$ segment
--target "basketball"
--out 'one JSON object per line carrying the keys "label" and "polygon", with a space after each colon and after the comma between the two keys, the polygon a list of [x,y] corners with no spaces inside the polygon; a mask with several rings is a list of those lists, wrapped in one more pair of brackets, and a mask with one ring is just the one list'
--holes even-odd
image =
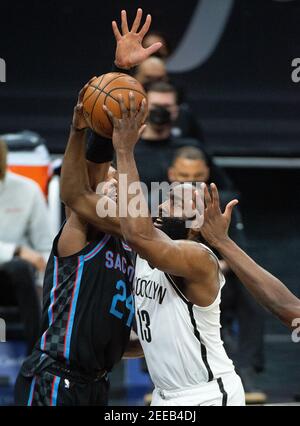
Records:
{"label": "basketball", "polygon": [[93,131],[102,136],[108,138],[112,138],[113,128],[112,124],[106,113],[103,109],[103,105],[106,105],[116,117],[122,117],[118,100],[118,95],[122,93],[126,107],[129,108],[129,93],[132,92],[135,96],[137,108],[139,107],[143,99],[146,98],[146,94],[141,84],[134,78],[126,74],[111,72],[100,76],[89,84],[84,96],[83,103],[84,116],[89,126]]}

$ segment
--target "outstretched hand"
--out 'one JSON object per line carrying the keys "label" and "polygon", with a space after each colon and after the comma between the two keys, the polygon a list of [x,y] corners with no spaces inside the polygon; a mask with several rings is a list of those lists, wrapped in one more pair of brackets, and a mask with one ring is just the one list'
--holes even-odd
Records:
{"label": "outstretched hand", "polygon": [[150,27],[151,23],[151,15],[148,14],[145,22],[139,32],[138,30],[140,26],[143,13],[142,9],[138,8],[134,22],[130,30],[129,30],[126,11],[122,9],[121,16],[121,33],[115,20],[111,23],[117,44],[115,58],[115,64],[118,68],[129,69],[139,64],[160,49],[163,44],[159,42],[155,43],[147,48],[143,48],[142,42]]}
{"label": "outstretched hand", "polygon": [[137,108],[134,93],[129,91],[129,109],[126,107],[123,96],[121,94],[118,96],[120,107],[121,117],[117,118],[104,104],[103,108],[113,125],[113,136],[112,140],[115,150],[121,149],[124,150],[129,151],[133,149],[139,139],[141,134],[146,126],[144,123],[147,115],[147,103],[145,97],[141,103],[140,108]]}
{"label": "outstretched hand", "polygon": [[204,223],[200,230],[201,234],[210,245],[217,248],[218,244],[227,239],[228,239],[228,230],[230,225],[232,213],[234,206],[238,204],[238,200],[235,199],[228,203],[223,214],[222,213],[220,207],[219,193],[215,184],[210,184],[211,194],[205,184],[204,191],[204,197],[206,206],[204,212]]}

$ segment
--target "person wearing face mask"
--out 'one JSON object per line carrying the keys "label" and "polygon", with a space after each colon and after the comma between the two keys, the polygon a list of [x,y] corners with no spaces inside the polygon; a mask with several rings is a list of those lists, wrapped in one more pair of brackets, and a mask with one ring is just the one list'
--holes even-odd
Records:
{"label": "person wearing face mask", "polygon": [[151,189],[151,182],[160,182],[167,181],[167,168],[175,150],[180,147],[185,146],[192,146],[204,149],[203,143],[198,139],[183,137],[175,137],[172,133],[173,125],[178,116],[177,93],[175,88],[167,82],[157,82],[149,86],[147,95],[148,97],[148,104],[149,114],[147,122],[147,126],[143,133],[141,138],[135,149],[136,162],[141,176],[141,180]]}
{"label": "person wearing face mask", "polygon": [[173,137],[180,138],[194,138],[204,142],[203,129],[193,113],[184,93],[183,89],[173,84],[172,79],[168,73],[166,65],[163,60],[155,56],[151,56],[151,57],[142,62],[134,71],[133,75],[144,87],[147,92],[151,89],[153,89],[153,84],[161,82],[168,82],[172,88],[167,89],[165,85],[165,90],[169,90],[169,92],[173,92],[173,98],[170,103],[175,104],[177,105],[176,114],[173,115],[171,132]]}
{"label": "person wearing face mask", "polygon": [[34,182],[26,178],[7,171],[7,150],[5,142],[0,140],[0,278],[1,284],[0,305],[4,307],[18,305],[20,312],[21,319],[24,325],[24,333],[29,353],[32,348],[38,336],[40,324],[40,305],[37,292],[36,281],[36,273],[44,273],[47,258],[50,252],[51,244],[51,236],[49,220],[49,215],[44,197],[39,188]]}

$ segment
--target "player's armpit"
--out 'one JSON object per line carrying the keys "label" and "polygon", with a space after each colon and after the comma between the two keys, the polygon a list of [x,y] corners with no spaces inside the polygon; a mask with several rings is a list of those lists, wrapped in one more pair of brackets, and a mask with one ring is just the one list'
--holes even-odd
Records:
{"label": "player's armpit", "polygon": [[117,216],[117,204],[113,200],[106,196],[101,196],[92,191],[87,191],[75,198],[70,208],[84,220],[98,229],[103,232],[111,235],[122,236],[119,220]]}
{"label": "player's armpit", "polygon": [[86,246],[87,242],[87,226],[86,222],[73,212],[68,209],[67,220],[63,228],[57,244],[58,255],[61,257],[65,257],[73,255],[79,252]]}
{"label": "player's armpit", "polygon": [[216,260],[212,257],[208,251],[199,244],[193,241],[184,240],[176,241],[172,240],[164,233],[159,230],[155,229],[154,230],[151,238],[139,236],[128,242],[133,250],[134,250],[152,266],[157,268],[169,274],[185,278],[193,282],[216,272],[218,266]]}

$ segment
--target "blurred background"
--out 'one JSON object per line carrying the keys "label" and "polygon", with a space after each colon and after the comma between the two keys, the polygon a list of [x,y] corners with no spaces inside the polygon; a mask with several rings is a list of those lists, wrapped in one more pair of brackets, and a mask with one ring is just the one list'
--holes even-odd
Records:
{"label": "blurred background", "polygon": [[[52,237],[61,221],[58,198],[59,162],[66,145],[73,109],[79,89],[90,77],[111,71],[115,45],[111,29],[111,19],[119,19],[121,9],[126,9],[131,22],[138,6],[152,14],[154,35],[165,38],[168,50],[160,58],[166,68],[169,80],[178,91],[178,102],[193,120],[197,130],[185,136],[199,140],[199,146],[204,147],[217,168],[222,171],[240,198],[240,215],[237,220],[237,229],[244,232],[246,250],[261,264],[280,279],[299,297],[300,293],[299,273],[300,229],[298,224],[300,205],[300,84],[292,81],[292,60],[300,56],[300,2],[296,0],[287,1],[265,0],[198,0],[163,2],[157,0],[87,1],[80,3],[64,0],[41,1],[31,0],[10,2],[3,0],[1,4],[0,55],[6,62],[6,83],[0,83],[0,134],[8,146],[8,166],[15,172],[34,178],[40,184],[50,209]],[[258,315],[262,318],[258,331],[264,342],[259,361],[250,367],[256,373],[249,380],[249,393],[258,393],[270,402],[292,402],[300,393],[300,344],[292,343],[289,331],[270,315],[261,310]],[[12,388],[14,377],[25,354],[23,325],[18,315],[18,305],[1,307],[4,295],[0,280],[0,317],[7,319],[8,341],[0,344],[0,405],[12,403]],[[144,404],[144,394],[152,390],[150,380],[140,361],[123,361],[111,375],[113,404]],[[239,311],[240,296],[234,295],[235,302],[223,307],[229,315],[224,316],[224,340],[234,359],[236,352],[249,350],[239,338],[240,327],[248,328]],[[255,341],[256,330],[250,330],[253,317],[248,316],[249,342]],[[173,135],[182,127],[177,123]]]}

